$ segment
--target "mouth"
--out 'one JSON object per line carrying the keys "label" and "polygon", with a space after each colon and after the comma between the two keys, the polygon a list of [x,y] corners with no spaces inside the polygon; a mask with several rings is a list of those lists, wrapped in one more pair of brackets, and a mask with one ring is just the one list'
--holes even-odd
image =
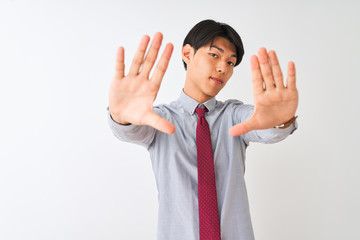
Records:
{"label": "mouth", "polygon": [[222,83],[223,85],[223,81],[220,79],[212,77],[209,78],[216,83],[221,85]]}

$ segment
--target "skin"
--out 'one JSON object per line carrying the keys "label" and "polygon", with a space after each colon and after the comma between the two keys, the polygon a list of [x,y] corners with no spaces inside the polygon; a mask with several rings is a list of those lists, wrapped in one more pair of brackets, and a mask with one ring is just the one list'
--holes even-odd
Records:
{"label": "skin", "polygon": [[189,45],[184,46],[182,50],[182,55],[183,59],[187,65],[187,70],[184,91],[186,94],[200,103],[205,102],[218,94],[218,93],[226,84],[232,75],[233,73],[234,65],[236,62],[236,50],[233,44],[228,41],[227,39],[219,37],[215,39],[211,47],[210,43],[198,49],[196,53],[194,53],[194,49]]}
{"label": "skin", "polygon": [[[170,42],[166,45],[152,76],[149,76],[157,58],[163,37],[161,33],[156,33],[148,51],[146,51],[151,38],[145,35],[141,40],[132,62],[128,75],[125,76],[124,53],[124,48],[120,46],[117,53],[115,73],[109,92],[109,108],[112,119],[121,124],[148,125],[169,134],[176,132],[173,124],[157,115],[153,110],[153,104],[165,73],[174,47]],[[288,74],[285,86],[282,72],[275,51],[268,51],[264,48],[260,48],[257,55],[253,55],[250,60],[254,93],[254,101],[255,109],[251,118],[247,121],[236,125],[229,129],[230,136],[238,136],[257,129],[268,129],[286,122],[294,116],[298,105],[298,92],[296,86],[295,66],[293,62],[288,63]],[[201,103],[217,95],[233,74],[233,67],[231,63],[235,63],[235,47],[227,40],[223,38],[215,38],[212,48],[208,45],[199,48],[196,53],[190,45],[185,45],[182,50],[182,56],[188,67],[184,89],[184,93]]]}

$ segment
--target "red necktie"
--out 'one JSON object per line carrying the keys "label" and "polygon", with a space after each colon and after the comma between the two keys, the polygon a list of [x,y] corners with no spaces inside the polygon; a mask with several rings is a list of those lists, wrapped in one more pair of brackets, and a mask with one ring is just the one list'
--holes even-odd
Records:
{"label": "red necktie", "polygon": [[200,240],[221,240],[220,227],[217,200],[214,166],[211,139],[209,128],[209,126],[205,118],[205,112],[209,110],[205,108],[196,108],[196,112],[199,117],[196,130],[197,157],[198,165],[198,190],[199,212],[199,226]]}

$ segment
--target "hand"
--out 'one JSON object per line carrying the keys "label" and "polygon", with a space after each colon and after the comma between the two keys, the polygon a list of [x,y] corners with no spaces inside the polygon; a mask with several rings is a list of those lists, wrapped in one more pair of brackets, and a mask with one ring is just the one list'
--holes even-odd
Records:
{"label": "hand", "polygon": [[288,62],[288,74],[286,82],[286,86],[284,86],[283,76],[275,51],[269,51],[268,54],[265,48],[260,48],[258,52],[258,57],[255,55],[251,57],[251,65],[254,94],[254,99],[255,105],[254,112],[250,119],[245,122],[233,126],[229,131],[230,135],[235,136],[242,135],[252,130],[271,128],[282,124],[294,117],[298,104],[298,92],[296,86],[295,66],[293,62]]}
{"label": "hand", "polygon": [[161,33],[156,33],[145,57],[145,54],[151,37],[145,35],[141,40],[132,62],[128,76],[124,75],[125,68],[124,61],[124,47],[119,47],[116,60],[116,64],[115,75],[110,87],[109,98],[109,108],[112,118],[117,122],[122,124],[147,125],[164,132],[170,134],[174,133],[175,129],[174,125],[165,119],[156,114],[153,109],[153,103],[157,95],[163,77],[167,68],[174,46],[170,43],[167,44],[151,78],[149,76],[156,60],[163,37]]}

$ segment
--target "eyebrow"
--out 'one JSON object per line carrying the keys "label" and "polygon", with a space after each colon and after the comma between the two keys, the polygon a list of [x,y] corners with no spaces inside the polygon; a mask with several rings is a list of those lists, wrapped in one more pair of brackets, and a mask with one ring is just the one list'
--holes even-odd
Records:
{"label": "eyebrow", "polygon": [[[224,53],[224,50],[221,48],[215,45],[211,45],[210,48],[211,49],[213,47],[217,49],[222,53]],[[233,57],[237,58],[237,56],[238,55],[234,54],[230,56]]]}

